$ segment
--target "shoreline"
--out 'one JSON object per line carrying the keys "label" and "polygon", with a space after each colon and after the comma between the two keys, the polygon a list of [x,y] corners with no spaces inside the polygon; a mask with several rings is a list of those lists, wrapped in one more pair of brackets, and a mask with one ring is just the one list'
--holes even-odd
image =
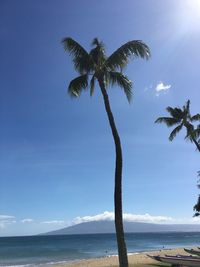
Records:
{"label": "shoreline", "polygon": [[[176,248],[174,249],[164,249],[155,251],[151,251],[135,253],[128,253],[129,264],[132,266],[141,266],[145,264],[154,264],[158,263],[158,262],[148,257],[147,254],[152,255],[163,255],[167,254],[174,255],[180,254],[185,255],[189,255],[188,253],[184,251],[184,248]],[[56,264],[52,266],[54,267],[106,267],[113,266],[117,267],[118,265],[118,257],[116,256],[105,256],[107,257],[96,258],[92,259],[82,260],[74,262],[61,264]]]}

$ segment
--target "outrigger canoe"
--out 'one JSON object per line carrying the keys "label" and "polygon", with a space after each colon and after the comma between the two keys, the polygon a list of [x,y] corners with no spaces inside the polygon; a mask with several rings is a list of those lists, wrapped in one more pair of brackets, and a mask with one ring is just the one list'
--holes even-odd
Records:
{"label": "outrigger canoe", "polygon": [[194,258],[191,256],[184,256],[182,257],[181,255],[177,256],[156,256],[146,255],[153,259],[158,261],[170,264],[173,266],[182,267],[180,266],[196,267],[200,267],[200,258],[196,257]]}
{"label": "outrigger canoe", "polygon": [[184,250],[188,253],[195,255],[200,256],[200,250],[196,249],[188,249],[184,248]]}
{"label": "outrigger canoe", "polygon": [[175,255],[169,255],[165,254],[165,257],[170,257],[183,258],[189,258],[196,259],[200,259],[200,257],[195,255],[184,255],[178,254],[174,256]]}

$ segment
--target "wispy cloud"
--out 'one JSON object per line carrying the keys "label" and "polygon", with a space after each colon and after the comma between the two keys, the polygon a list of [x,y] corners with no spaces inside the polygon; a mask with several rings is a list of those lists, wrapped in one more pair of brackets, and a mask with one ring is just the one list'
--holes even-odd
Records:
{"label": "wispy cloud", "polygon": [[45,224],[57,225],[61,225],[65,224],[65,221],[63,220],[53,220],[49,221],[44,221],[40,223]]}
{"label": "wispy cloud", "polygon": [[5,228],[7,224],[8,225],[11,224],[16,223],[15,218],[14,216],[8,215],[0,215],[0,228]]}
{"label": "wispy cloud", "polygon": [[14,217],[16,216],[4,215],[0,215],[0,220],[8,220],[16,218]]}
{"label": "wispy cloud", "polygon": [[169,84],[164,84],[163,82],[159,82],[156,86],[155,88],[156,92],[156,96],[160,96],[158,95],[162,92],[166,92],[165,93],[171,88],[171,85]]}
{"label": "wispy cloud", "polygon": [[22,223],[31,223],[35,220],[28,218],[21,220]]}
{"label": "wispy cloud", "polygon": [[[123,215],[124,221],[133,222],[147,222],[156,223],[167,222],[171,222],[174,220],[170,217],[164,216],[152,216],[148,214],[140,215],[133,214],[129,213],[124,213]],[[73,220],[73,224],[77,224],[85,222],[96,221],[110,221],[114,220],[114,212],[105,211],[103,213],[92,216],[77,217]]]}

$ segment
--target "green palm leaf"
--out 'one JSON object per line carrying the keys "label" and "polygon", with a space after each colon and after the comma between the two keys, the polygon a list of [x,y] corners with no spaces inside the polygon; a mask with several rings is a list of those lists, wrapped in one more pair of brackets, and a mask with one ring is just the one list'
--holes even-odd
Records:
{"label": "green palm leaf", "polygon": [[106,60],[105,47],[103,42],[101,42],[96,38],[95,37],[92,43],[95,47],[90,51],[90,54],[89,54],[92,61],[94,65],[94,66],[98,66],[98,68],[103,66]]}
{"label": "green palm leaf", "polygon": [[195,128],[193,132],[194,138],[198,140],[198,142],[200,142],[200,140],[197,139],[199,139],[200,135],[200,125],[198,125],[196,129]]}
{"label": "green palm leaf", "polygon": [[166,109],[170,114],[172,117],[176,118],[181,120],[183,118],[184,114],[184,112],[179,108],[173,108],[169,106],[169,107],[166,108]]}
{"label": "green palm leaf", "polygon": [[128,100],[128,102],[130,102],[132,98],[132,83],[128,78],[128,77],[124,75],[120,72],[110,72],[108,73],[109,75],[109,79],[112,85],[116,84],[120,86],[123,89],[126,96]]}
{"label": "green palm leaf", "polygon": [[169,127],[173,126],[181,122],[180,121],[180,120],[175,118],[167,117],[160,117],[154,122],[157,123],[164,123]]}
{"label": "green palm leaf", "polygon": [[195,136],[194,131],[194,126],[192,124],[188,123],[187,122],[187,126],[186,129],[187,133],[185,137],[185,139],[187,139],[191,141],[192,142],[193,142],[194,134]]}
{"label": "green palm leaf", "polygon": [[130,41],[126,43],[119,48],[112,54],[110,56],[107,60],[106,62],[106,66],[111,70],[122,69],[126,66],[131,56],[139,57],[147,59],[149,59],[150,55],[150,50],[148,46],[146,44],[139,40],[135,40],[137,41]]}
{"label": "green palm leaf", "polygon": [[197,211],[197,214],[196,212],[194,216],[199,216],[200,214],[200,197],[199,195],[197,203],[194,207],[193,209]]}
{"label": "green palm leaf", "polygon": [[181,125],[177,126],[171,133],[169,137],[169,140],[172,141],[175,137],[178,132],[182,129],[183,125],[182,123]]}
{"label": "green palm leaf", "polygon": [[186,105],[182,107],[187,111],[185,112],[190,113],[190,100],[187,100]]}
{"label": "green palm leaf", "polygon": [[71,38],[67,38],[69,37],[62,39],[62,42],[64,46],[65,51],[67,51],[71,54],[75,69],[81,74],[90,72],[91,66],[90,58],[89,54],[87,52],[81,45]]}
{"label": "green palm leaf", "polygon": [[193,116],[192,116],[190,120],[192,121],[190,122],[199,121],[200,121],[200,114],[199,113],[197,114]]}
{"label": "green palm leaf", "polygon": [[190,107],[190,101],[189,99],[183,107],[183,112],[185,120],[189,120],[190,121],[191,120]]}
{"label": "green palm leaf", "polygon": [[95,77],[94,74],[90,82],[90,96],[92,96],[94,92],[95,82]]}
{"label": "green palm leaf", "polygon": [[82,75],[72,80],[69,85],[68,89],[68,93],[69,93],[71,97],[79,97],[81,93],[82,90],[87,88],[88,86],[88,75]]}
{"label": "green palm leaf", "polygon": [[105,50],[105,46],[104,43],[97,38],[94,38],[92,42],[92,46],[99,47],[104,50]]}

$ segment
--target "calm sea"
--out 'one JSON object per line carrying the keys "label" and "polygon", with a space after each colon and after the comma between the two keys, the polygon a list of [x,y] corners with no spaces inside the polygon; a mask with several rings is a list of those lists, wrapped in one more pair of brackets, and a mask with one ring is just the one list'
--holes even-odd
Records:
{"label": "calm sea", "polygon": [[[0,237],[0,266],[31,266],[29,267],[38,266],[42,267],[50,266],[53,264],[92,258],[113,255],[117,254],[116,239],[114,234],[93,234],[89,235],[72,235],[50,236],[39,236],[17,237]],[[133,253],[145,251],[158,250],[164,248],[187,247],[200,245],[200,232],[196,233],[142,233],[126,234],[126,240],[129,253]]]}

